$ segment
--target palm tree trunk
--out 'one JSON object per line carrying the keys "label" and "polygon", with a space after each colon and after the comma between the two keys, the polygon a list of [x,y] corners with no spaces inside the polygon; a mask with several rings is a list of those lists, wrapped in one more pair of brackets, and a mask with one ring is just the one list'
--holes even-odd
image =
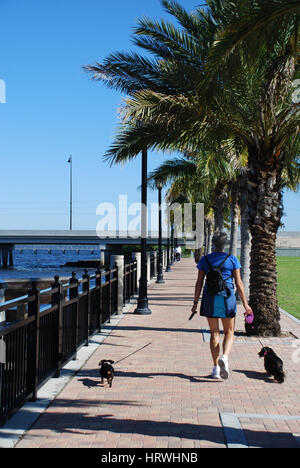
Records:
{"label": "palm tree trunk", "polygon": [[237,256],[237,250],[238,232],[239,216],[238,193],[238,188],[237,183],[234,183],[231,190],[231,208],[230,206],[231,214],[231,220],[230,239],[230,243],[229,254],[232,255]]}
{"label": "palm tree trunk", "polygon": [[207,255],[212,252],[211,251],[212,231],[212,221],[210,217],[205,217],[204,224],[204,236],[205,240],[204,243],[205,247],[204,251],[204,255]]}
{"label": "palm tree trunk", "polygon": [[208,224],[207,219],[205,216],[204,223],[204,255],[208,254],[207,253],[208,239]]}
{"label": "palm tree trunk", "polygon": [[227,207],[228,201],[228,194],[225,186],[221,184],[217,184],[215,188],[215,195],[214,199],[213,208],[215,224],[215,231],[223,231],[224,229],[224,225],[225,211]]}
{"label": "palm tree trunk", "polygon": [[209,219],[208,228],[208,233],[207,254],[210,254],[212,251],[212,221],[213,220]]}
{"label": "palm tree trunk", "polygon": [[215,208],[214,209],[214,220],[215,232],[218,231],[223,231],[224,229],[224,213],[222,209],[219,208],[221,207],[217,207]]}
{"label": "palm tree trunk", "polygon": [[[275,155],[275,150],[264,155],[261,151],[259,155],[249,152],[249,197],[248,201],[249,211],[249,223],[252,239],[250,270],[250,298],[249,302],[254,312],[255,319],[252,325],[247,325],[247,333],[262,336],[280,336],[281,332],[280,325],[280,316],[277,298],[276,242],[277,231],[280,225],[283,212],[282,203],[282,182],[281,177],[282,171],[279,159]],[[263,160],[269,162],[263,164]]]}
{"label": "palm tree trunk", "polygon": [[241,245],[240,262],[242,267],[241,270],[241,278],[243,282],[244,287],[247,300],[249,299],[249,292],[250,270],[250,262],[251,240],[250,229],[249,229],[247,212],[241,215]]}
{"label": "palm tree trunk", "polygon": [[239,178],[239,203],[241,218],[240,238],[241,238],[240,260],[241,266],[241,276],[244,286],[246,296],[249,301],[249,291],[250,269],[250,259],[251,241],[251,237],[248,220],[248,178],[247,174],[242,174]]}

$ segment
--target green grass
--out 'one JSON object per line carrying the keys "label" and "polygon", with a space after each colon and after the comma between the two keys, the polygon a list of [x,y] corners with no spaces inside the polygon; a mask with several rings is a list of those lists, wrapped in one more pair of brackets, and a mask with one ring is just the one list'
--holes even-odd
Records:
{"label": "green grass", "polygon": [[277,257],[278,285],[278,298],[279,306],[296,317],[300,319],[300,257]]}

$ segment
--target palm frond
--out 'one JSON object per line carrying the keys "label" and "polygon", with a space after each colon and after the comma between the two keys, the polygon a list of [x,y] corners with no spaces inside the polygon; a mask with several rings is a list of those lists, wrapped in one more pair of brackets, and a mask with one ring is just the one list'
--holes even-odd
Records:
{"label": "palm frond", "polygon": [[[219,31],[216,36],[214,44],[210,51],[208,64],[211,69],[219,70],[240,45],[246,45],[249,52],[252,56],[262,49],[262,44],[265,39],[268,44],[268,49],[277,46],[275,39],[279,35],[281,30],[286,28],[287,23],[291,22],[294,23],[300,11],[300,0],[268,0],[260,1],[256,0],[252,1],[245,0],[242,2],[232,0],[224,3],[226,12],[220,8],[223,13],[223,17],[227,18],[227,23],[223,29]],[[210,0],[206,3],[211,7],[216,1]],[[272,40],[268,41],[271,36]]]}

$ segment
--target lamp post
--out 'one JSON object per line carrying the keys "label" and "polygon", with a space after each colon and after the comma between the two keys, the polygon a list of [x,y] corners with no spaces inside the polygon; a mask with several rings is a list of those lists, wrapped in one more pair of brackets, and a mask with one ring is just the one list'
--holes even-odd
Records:
{"label": "lamp post", "polygon": [[170,272],[171,271],[170,262],[170,222],[169,213],[168,215],[168,225],[167,242],[167,261],[166,272]]}
{"label": "lamp post", "polygon": [[133,314],[148,315],[152,313],[148,306],[147,287],[147,255],[146,251],[147,233],[147,148],[142,151],[142,175],[141,206],[141,276],[139,282],[139,294],[137,306]]}
{"label": "lamp post", "polygon": [[158,271],[156,283],[165,283],[164,279],[163,278],[163,274],[162,253],[162,203],[162,183],[158,182],[156,182],[156,186],[158,191],[158,199],[159,219],[159,246],[158,267]]}
{"label": "lamp post", "polygon": [[174,226],[172,222],[171,227],[171,258],[170,265],[173,265],[174,261]]}
{"label": "lamp post", "polygon": [[70,156],[68,160],[68,162],[70,165],[70,230],[72,230],[72,156]]}

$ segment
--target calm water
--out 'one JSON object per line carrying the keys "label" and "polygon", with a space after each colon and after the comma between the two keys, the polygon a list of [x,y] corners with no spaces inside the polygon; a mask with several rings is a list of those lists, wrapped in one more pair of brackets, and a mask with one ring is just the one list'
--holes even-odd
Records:
{"label": "calm water", "polygon": [[[100,259],[100,251],[94,245],[90,248],[84,247],[84,249],[80,249],[80,246],[65,246],[65,253],[63,253],[64,246],[60,250],[49,247],[42,249],[37,248],[37,254],[33,249],[23,249],[23,253],[19,252],[22,247],[17,247],[13,253],[14,261],[14,266],[7,269],[0,268],[0,280],[4,281],[8,279],[29,278],[31,279],[42,278],[50,278],[58,275],[61,277],[70,277],[74,270],[77,274],[77,278],[80,278],[84,272],[84,268],[62,267],[67,262],[72,262],[82,260],[95,260]],[[96,273],[94,268],[87,268],[90,274]],[[48,252],[51,248],[51,253]]]}

